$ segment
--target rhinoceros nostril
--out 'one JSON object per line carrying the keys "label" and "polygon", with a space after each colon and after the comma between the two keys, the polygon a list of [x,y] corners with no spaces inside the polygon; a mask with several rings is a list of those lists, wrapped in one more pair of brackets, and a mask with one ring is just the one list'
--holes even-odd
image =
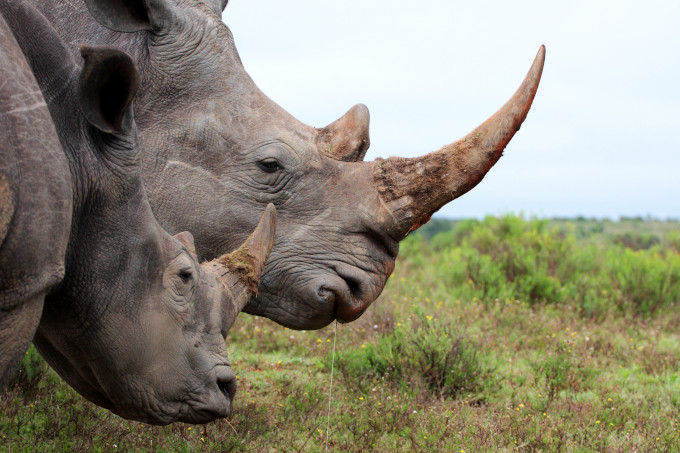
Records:
{"label": "rhinoceros nostril", "polygon": [[226,379],[222,380],[217,381],[218,388],[225,397],[228,403],[227,408],[227,412],[230,413],[233,400],[235,396],[237,387],[236,380],[234,379]]}
{"label": "rhinoceros nostril", "polygon": [[341,276],[346,283],[353,297],[358,300],[361,300],[362,298],[361,282],[354,278],[346,276]]}
{"label": "rhinoceros nostril", "polygon": [[328,303],[332,303],[335,302],[336,297],[335,292],[325,287],[320,287],[317,293],[319,297]]}

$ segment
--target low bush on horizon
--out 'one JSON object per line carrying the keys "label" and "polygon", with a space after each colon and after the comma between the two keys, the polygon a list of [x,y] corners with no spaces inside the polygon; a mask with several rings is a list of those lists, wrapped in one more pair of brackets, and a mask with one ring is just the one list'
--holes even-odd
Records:
{"label": "low bush on horizon", "polygon": [[[521,300],[530,304],[547,303],[569,303],[581,309],[588,316],[600,317],[613,309],[646,317],[661,307],[680,301],[680,255],[677,250],[680,236],[677,232],[670,232],[663,240],[645,233],[626,233],[628,240],[622,242],[618,234],[605,241],[587,241],[550,225],[550,220],[525,220],[514,215],[458,222],[452,230],[436,234],[429,242],[417,235],[405,242],[402,251],[414,265],[410,274],[414,281],[423,282],[441,293],[448,292],[453,297],[464,300],[497,298]],[[642,237],[648,244],[655,237],[654,245],[647,248],[630,247],[628,243],[638,243],[633,237]],[[429,267],[418,266],[426,260],[430,263]]]}
{"label": "low bush on horizon", "polygon": [[[328,425],[328,451],[429,452],[456,451],[679,452],[680,440],[680,223],[648,223],[638,218],[626,222],[636,227],[626,231],[620,224],[594,221],[560,222],[505,216],[460,221],[430,237],[414,234],[402,243],[396,269],[379,300],[357,321],[316,331],[293,331],[258,317],[240,316],[228,335],[228,348],[239,383],[232,417],[200,426],[178,423],[162,428],[124,420],[86,401],[57,377],[31,348],[14,382],[0,397],[0,451],[181,451],[324,452]],[[333,343],[337,340],[333,367]]]}

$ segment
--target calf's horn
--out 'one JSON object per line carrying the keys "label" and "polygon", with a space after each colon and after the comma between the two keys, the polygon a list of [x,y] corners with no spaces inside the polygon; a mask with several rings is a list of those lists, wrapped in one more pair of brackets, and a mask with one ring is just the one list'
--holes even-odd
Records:
{"label": "calf's horn", "polygon": [[399,240],[428,221],[433,214],[444,205],[475,187],[501,156],[504,148],[520,127],[530,108],[539,84],[545,59],[545,47],[541,46],[530,70],[519,88],[508,102],[497,112],[486,121],[465,137],[436,151],[417,158],[398,158],[378,159],[373,162],[373,175],[382,199],[388,208],[391,218],[387,230],[392,237]]}
{"label": "calf's horn", "polygon": [[270,203],[266,208],[257,226],[253,232],[239,248],[232,252],[219,257],[206,264],[216,272],[217,277],[228,297],[232,302],[232,306],[228,307],[224,322],[226,326],[231,326],[237,316],[252,297],[256,295],[260,277],[273,245],[276,228],[276,211],[274,205]]}

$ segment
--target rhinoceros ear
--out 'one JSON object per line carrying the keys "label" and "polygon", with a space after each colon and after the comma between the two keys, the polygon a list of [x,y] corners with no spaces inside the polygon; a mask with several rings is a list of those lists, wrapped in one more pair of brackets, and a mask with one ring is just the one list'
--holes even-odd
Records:
{"label": "rhinoceros ear", "polygon": [[183,231],[173,236],[182,243],[190,254],[192,255],[194,259],[198,259],[197,257],[193,235],[187,231]]}
{"label": "rhinoceros ear", "polygon": [[212,10],[219,16],[221,17],[222,12],[223,12],[227,5],[228,1],[229,0],[205,0],[206,5]]}
{"label": "rhinoceros ear", "polygon": [[133,32],[145,30],[151,30],[162,25],[164,16],[169,14],[169,8],[165,1],[161,0],[85,0],[88,9],[93,17],[102,25],[112,30],[120,32]]}
{"label": "rhinoceros ear", "polygon": [[129,131],[133,125],[132,101],[138,89],[139,79],[137,70],[129,55],[118,49],[111,47],[98,47],[86,45],[81,45],[81,54],[85,60],[79,81],[78,90],[78,99],[81,111],[87,120],[95,127],[106,133],[124,133]]}

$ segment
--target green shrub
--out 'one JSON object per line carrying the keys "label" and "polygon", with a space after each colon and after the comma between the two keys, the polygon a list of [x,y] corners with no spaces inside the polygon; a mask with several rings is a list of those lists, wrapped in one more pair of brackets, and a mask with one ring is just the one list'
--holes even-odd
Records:
{"label": "green shrub", "polygon": [[610,252],[606,264],[606,269],[611,277],[614,297],[620,307],[629,307],[637,314],[648,315],[667,303],[680,301],[680,255],[670,255],[663,257],[655,252],[639,251],[625,249],[614,253]]}
{"label": "green shrub", "polygon": [[338,368],[346,381],[351,382],[353,386],[362,389],[379,379],[396,386],[406,393],[423,392],[439,398],[459,398],[464,396],[469,399],[482,399],[486,381],[491,371],[479,357],[475,347],[466,340],[464,334],[456,329],[452,324],[424,314],[422,310],[418,309],[402,324],[398,322],[393,331],[381,335],[376,343],[368,343],[359,348],[347,351],[338,361]]}
{"label": "green shrub", "polygon": [[22,361],[16,374],[8,386],[8,388],[20,388],[25,398],[36,394],[38,390],[38,384],[47,372],[48,366],[39,354],[33,345],[31,344]]}
{"label": "green shrub", "polygon": [[673,253],[680,254],[680,231],[670,231],[665,237],[662,244],[663,250],[669,253]]}
{"label": "green shrub", "polygon": [[577,359],[566,344],[557,344],[555,348],[536,358],[530,364],[533,372],[536,385],[543,396],[541,400],[540,410],[545,411],[560,394],[565,391],[578,392],[583,384],[589,384],[593,374],[593,370],[585,366],[582,361]]}

